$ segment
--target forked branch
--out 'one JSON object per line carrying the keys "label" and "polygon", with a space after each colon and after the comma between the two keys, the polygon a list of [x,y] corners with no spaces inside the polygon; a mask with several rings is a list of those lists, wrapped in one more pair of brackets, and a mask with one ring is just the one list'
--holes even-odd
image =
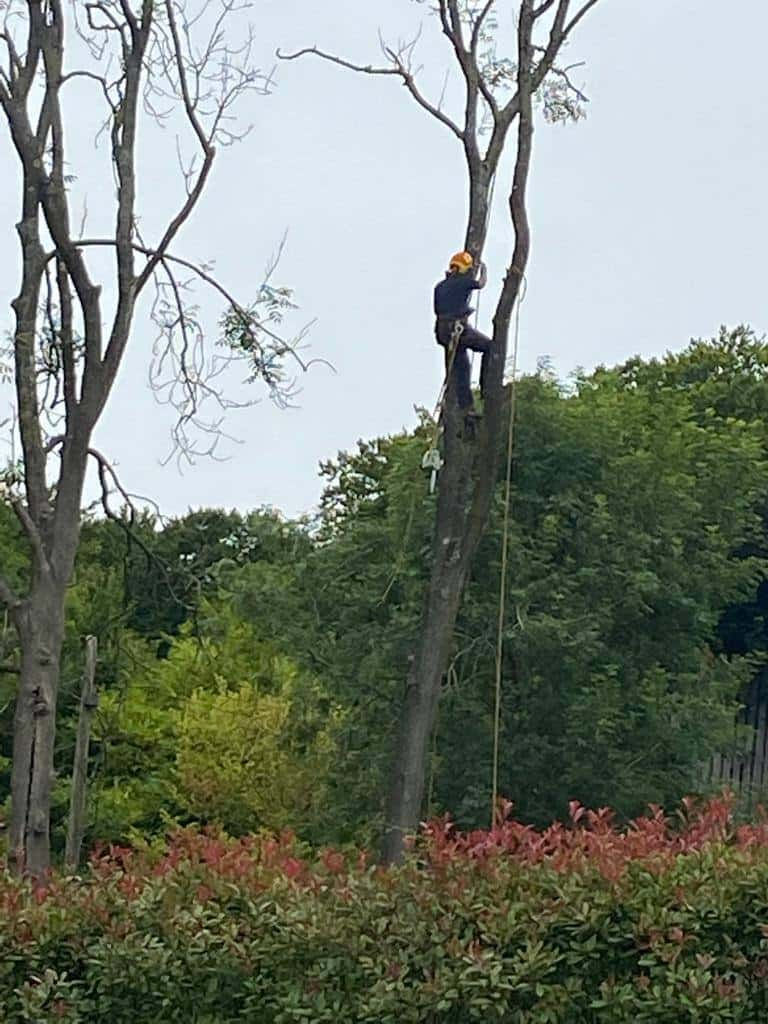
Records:
{"label": "forked branch", "polygon": [[464,133],[452,118],[425,97],[416,84],[415,74],[408,64],[406,54],[408,47],[402,47],[396,51],[385,45],[385,53],[392,63],[389,67],[377,67],[370,65],[359,65],[323,51],[313,45],[290,54],[283,54],[279,48],[276,52],[278,59],[292,61],[307,55],[314,55],[326,61],[355,72],[369,75],[394,76],[399,78],[419,105],[446,127],[459,139],[463,141]]}

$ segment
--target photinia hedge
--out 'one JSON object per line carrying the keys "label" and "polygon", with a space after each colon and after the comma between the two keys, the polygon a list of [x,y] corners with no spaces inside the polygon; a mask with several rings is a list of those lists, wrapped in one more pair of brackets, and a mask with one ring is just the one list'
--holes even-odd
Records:
{"label": "photinia hedge", "polygon": [[634,1024],[737,1021],[752,1024],[768,1020],[768,823],[736,825],[727,798],[697,806],[688,801],[673,821],[657,809],[622,829],[614,828],[610,813],[571,806],[571,823],[537,831],[503,815],[492,831],[461,834],[445,820],[426,825],[405,867],[386,871],[370,865],[362,853],[329,850],[309,854],[291,837],[232,839],[212,833],[180,831],[162,849],[97,851],[83,880],[51,877],[45,887],[0,880],[0,1021],[222,1024],[243,1020],[263,1024],[412,1024],[419,1022],[625,1022]]}

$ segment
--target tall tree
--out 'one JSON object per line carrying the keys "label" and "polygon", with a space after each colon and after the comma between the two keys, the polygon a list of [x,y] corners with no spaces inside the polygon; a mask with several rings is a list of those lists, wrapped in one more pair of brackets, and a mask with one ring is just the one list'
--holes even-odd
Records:
{"label": "tall tree", "polygon": [[[6,576],[0,577],[0,599],[10,612],[20,641],[21,665],[15,712],[9,857],[16,870],[40,875],[49,865],[49,823],[60,655],[64,628],[64,600],[77,549],[83,488],[89,459],[95,461],[106,505],[110,490],[120,489],[109,461],[91,446],[91,437],[107,403],[128,345],[139,299],[155,285],[153,311],[159,330],[154,380],[177,409],[176,443],[187,450],[194,442],[192,425],[206,426],[200,415],[201,402],[212,395],[227,404],[205,371],[211,367],[199,321],[184,289],[195,277],[214,289],[226,304],[225,331],[231,342],[231,358],[242,359],[279,394],[285,383],[283,360],[290,348],[259,320],[258,307],[240,305],[206,267],[178,257],[171,248],[207,190],[218,147],[234,142],[233,107],[249,91],[267,92],[269,83],[252,65],[253,30],[237,30],[241,6],[234,0],[94,0],[67,4],[60,0],[11,0],[4,4],[0,40],[6,57],[0,69],[0,104],[18,160],[21,182],[18,233],[22,272],[20,290],[12,305],[15,315],[12,344],[22,465],[5,476],[5,493],[24,530],[31,555],[27,584],[20,589]],[[94,95],[102,104],[116,193],[114,230],[103,238],[80,238],[70,185],[76,166],[71,128],[74,112],[65,99],[72,89],[81,102],[78,117],[94,109]],[[142,122],[170,117],[177,119],[182,197],[152,242],[139,229],[137,140]],[[257,297],[279,308],[285,296],[267,290]],[[185,156],[184,131],[196,152]]]}
{"label": "tall tree", "polygon": [[444,467],[441,473],[431,573],[420,632],[408,677],[389,791],[382,854],[387,863],[401,858],[405,836],[416,828],[422,811],[427,755],[443,679],[448,663],[459,607],[473,559],[488,518],[497,475],[501,437],[506,423],[504,377],[511,319],[527,268],[531,238],[527,207],[527,191],[532,155],[535,98],[539,96],[550,119],[563,120],[578,116],[581,95],[557,61],[566,42],[598,0],[521,0],[516,20],[516,53],[502,56],[496,46],[495,0],[438,0],[433,6],[464,83],[464,115],[458,120],[425,96],[416,80],[412,44],[396,48],[384,47],[388,63],[381,67],[357,65],[313,47],[285,56],[291,60],[310,53],[362,74],[389,75],[401,81],[418,104],[453,134],[465,155],[469,203],[464,246],[478,260],[482,255],[487,233],[493,184],[511,137],[516,152],[507,205],[516,241],[493,318],[493,343],[482,362],[483,422],[476,435],[465,434],[452,384],[449,388],[443,412]]}

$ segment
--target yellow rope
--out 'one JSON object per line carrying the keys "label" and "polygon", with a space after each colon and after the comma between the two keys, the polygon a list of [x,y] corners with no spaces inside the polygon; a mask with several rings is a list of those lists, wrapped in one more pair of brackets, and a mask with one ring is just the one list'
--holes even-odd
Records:
{"label": "yellow rope", "polygon": [[520,306],[525,297],[525,277],[521,282],[522,290],[517,299],[515,330],[511,368],[510,405],[506,461],[505,500],[504,510],[497,632],[493,737],[492,795],[491,808],[491,829],[495,825],[498,797],[499,757],[502,686],[502,667],[504,648],[504,626],[506,615],[506,600],[512,472],[512,460],[514,445],[514,435],[520,326]]}

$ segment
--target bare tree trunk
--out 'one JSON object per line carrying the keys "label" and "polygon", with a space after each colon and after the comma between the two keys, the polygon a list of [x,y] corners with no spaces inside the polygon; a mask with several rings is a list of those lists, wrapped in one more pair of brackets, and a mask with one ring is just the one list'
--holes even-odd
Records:
{"label": "bare tree trunk", "polygon": [[[72,7],[61,0],[32,0],[17,4],[0,25],[0,107],[22,170],[21,216],[17,226],[22,262],[21,289],[13,303],[15,384],[23,465],[23,488],[5,493],[25,532],[32,570],[23,595],[0,570],[0,600],[15,624],[22,654],[15,720],[10,849],[10,862],[17,872],[40,877],[49,867],[49,820],[55,737],[55,719],[66,593],[77,549],[83,484],[89,459],[96,460],[105,513],[110,515],[109,496],[113,488],[130,501],[105,457],[90,447],[92,433],[110,395],[128,342],[138,297],[151,281],[158,291],[155,319],[167,344],[160,363],[176,367],[183,396],[176,404],[182,424],[194,422],[202,399],[216,394],[205,379],[204,358],[191,356],[196,325],[174,268],[181,265],[224,297],[238,328],[238,351],[254,373],[269,381],[275,395],[283,388],[282,359],[293,348],[263,326],[253,311],[235,301],[208,269],[175,256],[169,249],[205,192],[218,144],[234,142],[231,106],[248,91],[269,92],[270,80],[251,66],[253,32],[235,44],[228,42],[223,23],[237,7],[225,2],[218,17],[204,19],[205,1],[192,18],[185,0],[140,0],[87,4],[82,19],[72,19]],[[115,229],[104,238],[82,239],[73,227],[63,86],[77,76],[94,84],[103,102],[117,187]],[[158,94],[174,98],[200,161],[181,159],[185,196],[170,214],[156,245],[140,243],[136,231],[136,143],[140,116],[151,116]],[[110,326],[105,320],[100,285],[91,277],[86,251],[102,245],[114,250],[116,307]],[[82,37],[65,60],[65,31],[73,28]],[[63,422],[62,432],[51,437],[51,424]],[[166,295],[177,315],[165,315]]]}
{"label": "bare tree trunk", "polygon": [[[459,539],[454,533],[438,532],[434,549],[443,556],[433,569],[427,602],[423,616],[418,645],[407,681],[406,693],[400,717],[397,751],[393,762],[386,813],[386,824],[381,847],[382,860],[386,863],[396,862],[402,855],[405,836],[414,831],[420,819],[423,804],[427,759],[431,735],[435,723],[442,682],[449,660],[455,624],[465,577]],[[461,522],[461,511],[455,506],[453,517],[454,522]]]}
{"label": "bare tree trunk", "polygon": [[54,774],[55,717],[59,678],[59,667],[64,625],[64,592],[51,579],[38,583],[17,615],[17,626],[21,643],[21,672],[15,712],[12,776],[11,781],[12,810],[9,841],[9,862],[14,870],[38,878],[44,876],[50,865],[49,819],[51,791]]}
{"label": "bare tree trunk", "polygon": [[[402,857],[406,835],[415,830],[421,818],[429,745],[436,718],[442,683],[449,662],[455,625],[469,565],[464,535],[472,494],[472,455],[474,442],[465,434],[463,418],[458,406],[454,382],[452,378],[448,383],[443,412],[443,442],[444,466],[440,473],[435,530],[432,548],[432,570],[417,643],[406,684],[406,693],[400,716],[396,751],[393,762],[385,814],[385,828],[380,848],[383,863],[394,863]],[[474,237],[473,252],[480,252],[484,241],[484,203],[474,207],[482,211],[483,220],[479,228],[471,227],[467,234]]]}
{"label": "bare tree trunk", "polygon": [[[555,61],[572,32],[599,0],[520,0],[517,17],[517,55],[501,58],[489,41],[494,35],[493,0],[473,4],[462,0],[434,0],[431,5],[452,48],[465,85],[464,115],[459,121],[446,112],[442,102],[432,104],[421,89],[413,56],[414,43],[401,42],[396,48],[383,44],[387,65],[357,64],[313,46],[277,56],[290,62],[311,55],[363,75],[390,76],[400,80],[417,104],[452,133],[463,149],[467,167],[469,210],[465,247],[477,260],[482,254],[488,225],[490,194],[513,122],[518,121],[517,152],[509,205],[516,243],[494,316],[493,346],[483,357],[481,385],[484,402],[484,421],[473,444],[465,437],[453,386],[449,385],[443,412],[443,468],[441,472],[431,578],[422,619],[420,635],[409,672],[387,802],[382,858],[386,864],[401,859],[405,836],[418,827],[424,790],[427,750],[434,725],[443,675],[447,669],[456,619],[471,563],[488,519],[496,481],[503,428],[504,376],[510,321],[527,265],[530,243],[526,198],[533,131],[532,98],[543,86],[545,112],[548,106],[546,81],[553,73],[559,85],[552,95],[551,120],[577,119],[582,95]],[[491,128],[487,146],[484,139],[486,125]]]}
{"label": "bare tree trunk", "polygon": [[[386,808],[386,821],[381,852],[383,863],[394,863],[402,858],[406,836],[415,831],[421,818],[428,751],[443,681],[450,659],[456,620],[472,561],[489,513],[498,465],[498,432],[493,421],[487,421],[477,439],[466,436],[452,381],[447,394],[444,415],[444,446],[445,466],[441,472],[430,583],[400,719],[398,738]],[[498,324],[494,336],[500,362],[500,373],[494,385],[503,398],[503,370],[509,322],[508,318]]]}
{"label": "bare tree trunk", "polygon": [[97,638],[90,635],[86,641],[86,654],[73,767],[70,806],[65,853],[65,868],[70,872],[76,872],[79,863],[81,847],[85,828],[85,818],[87,791],[87,773],[89,754],[91,719],[98,702],[98,697],[95,682],[97,655]]}
{"label": "bare tree trunk", "polygon": [[[519,101],[517,154],[509,208],[515,231],[515,249],[495,314],[492,348],[483,358],[484,421],[477,441],[466,440],[453,387],[449,386],[444,413],[444,442],[445,468],[441,474],[430,585],[400,721],[398,742],[391,776],[381,854],[384,863],[395,863],[403,857],[405,837],[416,830],[421,817],[429,742],[435,724],[442,682],[448,667],[458,611],[474,556],[486,525],[496,483],[503,422],[505,366],[511,317],[528,261],[530,242],[526,202],[526,191],[531,162],[533,130],[531,64],[534,14],[530,1],[522,4],[519,22]],[[470,159],[471,200],[466,242],[468,250],[478,257],[485,242],[490,175],[473,173]]]}

